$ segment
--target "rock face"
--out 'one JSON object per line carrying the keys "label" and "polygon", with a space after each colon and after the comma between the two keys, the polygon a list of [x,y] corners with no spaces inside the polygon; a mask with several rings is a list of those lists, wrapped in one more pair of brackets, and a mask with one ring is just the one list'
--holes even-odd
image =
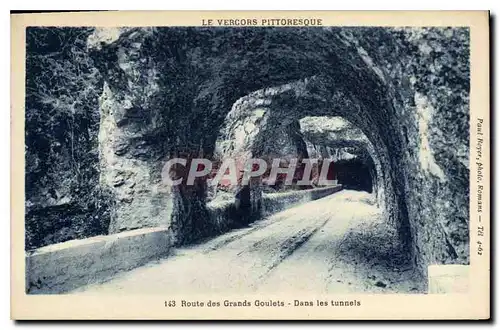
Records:
{"label": "rock face", "polygon": [[25,246],[27,250],[64,241],[108,233],[109,224],[108,201],[106,194],[99,186],[99,157],[98,152],[99,110],[98,97],[102,90],[102,78],[95,66],[86,49],[86,39],[93,31],[89,28],[72,28],[30,27],[26,30],[26,83],[25,116]]}
{"label": "rock face", "polygon": [[[469,37],[467,29],[453,28],[400,29],[384,28],[226,28],[136,28],[130,29],[97,30],[89,39],[89,52],[105,82],[100,100],[99,156],[101,186],[112,196],[110,233],[142,227],[166,226],[172,229],[179,244],[204,235],[203,219],[206,215],[207,187],[205,179],[200,178],[193,187],[182,185],[172,190],[161,184],[162,167],[168,159],[181,156],[190,159],[194,157],[218,158],[236,155],[243,159],[264,154],[305,156],[313,151],[345,161],[350,157],[366,165],[373,183],[372,188],[391,223],[395,225],[417,269],[424,272],[428,263],[468,263],[469,160],[468,156],[469,88]],[[363,139],[356,144],[356,138],[331,129],[327,132],[311,131],[308,138],[303,130],[304,117],[341,117],[362,133]],[[244,193],[254,209],[261,196],[252,189]]]}

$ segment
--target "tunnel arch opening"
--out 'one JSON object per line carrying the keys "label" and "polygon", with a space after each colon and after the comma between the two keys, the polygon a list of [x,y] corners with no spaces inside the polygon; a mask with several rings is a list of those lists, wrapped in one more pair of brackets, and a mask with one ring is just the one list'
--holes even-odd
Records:
{"label": "tunnel arch opening", "polygon": [[[373,148],[370,152],[374,165],[374,190],[390,221],[395,224],[416,265],[420,270],[433,261],[468,262],[467,213],[441,201],[448,198],[466,204],[468,189],[468,159],[459,152],[469,144],[455,128],[468,124],[467,107],[462,98],[456,102],[446,95],[468,94],[467,86],[445,82],[445,90],[454,93],[434,95],[433,89],[425,89],[428,59],[416,46],[416,42],[440,42],[446,46],[450,38],[440,38],[450,30],[429,29],[420,34],[402,29],[354,28],[281,29],[277,28],[205,29],[179,28],[128,29],[109,42],[96,44],[93,55],[106,64],[99,68],[105,78],[101,107],[102,138],[101,179],[116,199],[110,233],[140,226],[162,225],[173,227],[181,243],[203,232],[207,190],[203,181],[198,188],[166,189],[159,184],[162,164],[184,151],[195,157],[216,158],[219,153],[218,141],[227,116],[255,117],[277,131],[296,124],[304,116],[341,116],[365,133]],[[443,136],[429,129],[422,130],[416,122],[425,128],[432,126],[432,119],[447,129]],[[134,178],[135,187],[114,184],[118,176]],[[449,111],[460,112],[460,126],[442,113]],[[467,80],[467,72],[451,70],[457,81]],[[258,193],[249,191],[252,200],[251,207],[259,207]],[[447,107],[440,99],[447,99],[449,104],[458,104],[456,109]],[[469,57],[452,54],[460,63]],[[454,36],[462,38],[461,32],[450,31]],[[422,143],[428,151],[422,158]],[[446,149],[457,150],[456,157]],[[142,113],[141,119],[129,114]],[[265,131],[272,137],[273,129]],[[452,137],[447,142],[442,136]],[[429,252],[437,246],[438,252]],[[138,61],[142,57],[149,60]]]}
{"label": "tunnel arch opening", "polygon": [[[375,194],[376,198],[381,198],[377,194],[377,172],[381,171],[379,162],[378,164],[378,170],[372,157],[376,157],[374,148],[370,141],[361,129],[355,126],[343,117],[339,116],[308,116],[300,119],[301,135],[306,141],[306,145],[310,146],[310,150],[309,154],[316,156],[325,155],[332,161],[330,170],[337,181],[347,189],[362,190]],[[319,149],[316,145],[320,145]]]}
{"label": "tunnel arch opening", "polygon": [[[273,154],[285,157],[290,155],[305,154],[310,155],[301,127],[309,127],[330,122],[330,130],[334,136],[329,143],[333,143],[330,147],[326,146],[329,132],[315,135],[319,156],[327,155],[331,147],[342,148],[353,147],[359,149],[360,157],[366,163],[368,172],[365,178],[372,181],[371,188],[366,188],[376,194],[378,203],[386,212],[392,223],[400,228],[402,241],[410,242],[409,227],[399,208],[401,200],[397,203],[394,183],[391,179],[393,174],[388,153],[389,149],[384,143],[377,126],[373,125],[370,114],[362,104],[355,103],[345,92],[342,87],[331,86],[333,80],[315,76],[276,87],[270,87],[252,93],[238,100],[226,117],[227,121],[222,127],[216,144],[215,153],[220,157],[238,157],[249,158],[263,155],[268,144],[279,150]],[[247,132],[246,139],[237,139],[230,130],[249,125],[252,129]],[[290,148],[278,143],[284,137],[288,137]],[[252,121],[255,112],[259,112],[259,121]],[[290,131],[294,126],[296,134],[294,142]],[[350,137],[346,128],[353,129],[354,138]],[[289,150],[297,150],[295,154]],[[345,150],[340,150],[348,155]]]}

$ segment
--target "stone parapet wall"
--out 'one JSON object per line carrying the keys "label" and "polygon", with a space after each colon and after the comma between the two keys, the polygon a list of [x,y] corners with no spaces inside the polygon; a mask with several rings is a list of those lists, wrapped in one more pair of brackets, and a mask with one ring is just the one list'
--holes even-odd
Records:
{"label": "stone parapet wall", "polygon": [[75,289],[80,286],[104,281],[119,272],[130,270],[155,259],[167,256],[171,248],[171,236],[169,231],[163,228],[149,228],[129,231],[107,236],[99,236],[78,240],[73,240],[40,248],[26,254],[26,292],[32,294],[53,294],[64,293]]}

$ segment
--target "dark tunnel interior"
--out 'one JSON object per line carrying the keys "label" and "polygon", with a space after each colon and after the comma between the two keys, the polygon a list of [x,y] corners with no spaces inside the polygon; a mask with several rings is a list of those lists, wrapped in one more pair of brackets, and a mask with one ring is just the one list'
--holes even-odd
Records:
{"label": "dark tunnel interior", "polygon": [[336,174],[339,185],[340,183],[345,189],[349,189],[361,191],[366,191],[372,194],[372,178],[368,167],[365,163],[356,158],[353,159],[336,161],[334,165],[334,170]]}

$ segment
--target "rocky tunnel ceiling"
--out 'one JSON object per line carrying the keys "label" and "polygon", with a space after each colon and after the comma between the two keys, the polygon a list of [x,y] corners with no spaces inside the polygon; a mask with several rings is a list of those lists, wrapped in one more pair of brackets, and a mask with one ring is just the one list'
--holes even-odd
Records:
{"label": "rocky tunnel ceiling", "polygon": [[[180,154],[209,157],[240,152],[259,153],[273,135],[285,135],[292,139],[310,134],[310,138],[322,139],[325,146],[331,133],[296,130],[307,126],[307,117],[343,117],[367,136],[358,146],[349,145],[350,153],[372,159],[375,190],[389,220],[395,225],[419,269],[430,263],[468,263],[468,131],[469,111],[468,30],[456,28],[402,29],[368,28],[209,28],[159,28],[107,29],[96,31],[89,39],[88,45],[104,79],[104,85],[100,103],[101,181],[116,199],[110,232],[152,225],[170,225],[181,235],[201,225],[190,216],[195,213],[202,214],[206,196],[206,187],[202,184],[193,188],[182,187],[172,191],[161,185],[161,169],[166,160]],[[267,127],[262,132],[254,127]],[[246,148],[250,140],[253,149]]]}

